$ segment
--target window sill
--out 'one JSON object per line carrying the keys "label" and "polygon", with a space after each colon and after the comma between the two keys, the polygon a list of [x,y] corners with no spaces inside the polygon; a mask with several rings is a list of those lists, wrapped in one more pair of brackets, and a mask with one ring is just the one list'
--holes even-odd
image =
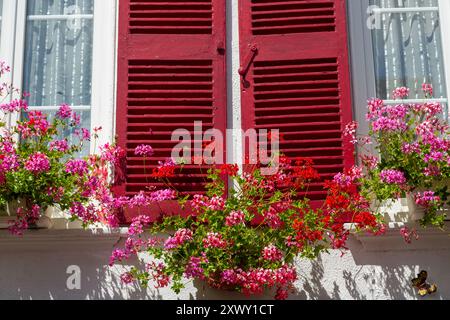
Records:
{"label": "window sill", "polygon": [[[49,229],[62,230],[83,229],[82,223],[78,221],[72,222],[68,221],[69,216],[58,210],[54,208],[48,208],[44,216],[37,222],[37,229]],[[9,221],[15,220],[16,217],[12,215],[8,216],[2,215],[4,216],[0,216],[0,230],[7,229],[10,225]]]}
{"label": "window sill", "polygon": [[84,250],[89,250],[89,248],[97,248],[103,246],[111,248],[126,235],[127,229],[121,228],[114,229],[104,228],[94,228],[86,230],[78,229],[67,230],[43,229],[34,229],[26,230],[22,236],[13,235],[7,230],[0,230],[0,250],[15,250],[17,249],[47,251],[53,250],[57,248],[61,248],[65,250],[71,250],[74,248],[81,248]]}
{"label": "window sill", "polygon": [[[421,227],[419,223],[413,219],[412,215],[409,211],[408,205],[406,199],[400,199],[381,206],[379,210],[384,216],[386,224],[386,234],[379,236],[374,236],[370,234],[355,234],[354,236],[362,245],[365,251],[394,251],[417,250],[427,250],[431,249],[442,250],[446,250],[450,249],[450,233],[445,230],[450,230],[450,221],[445,222],[444,230],[434,227],[429,227],[425,228]],[[413,236],[410,244],[405,242],[400,232],[403,227],[407,227],[411,230],[415,229],[419,238],[417,241]],[[349,223],[347,229],[352,230],[353,226]]]}
{"label": "window sill", "polygon": [[[423,228],[418,224],[410,223],[411,224],[399,223],[389,223],[385,234],[381,236],[375,236],[367,234],[356,234],[355,237],[362,245],[365,251],[400,251],[423,250],[450,250],[450,234],[446,231],[441,230],[433,227]],[[410,244],[406,243],[400,233],[400,229],[406,226],[411,230],[415,229],[419,238],[417,240],[413,238]],[[446,222],[445,229],[449,230],[450,226],[450,222]]]}

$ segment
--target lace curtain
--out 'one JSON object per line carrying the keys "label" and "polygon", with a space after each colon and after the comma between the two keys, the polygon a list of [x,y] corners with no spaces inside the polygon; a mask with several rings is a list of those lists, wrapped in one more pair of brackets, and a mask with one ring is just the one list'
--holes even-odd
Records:
{"label": "lace curtain", "polygon": [[[65,103],[74,107],[81,116],[83,127],[90,128],[90,116],[92,73],[93,29],[93,12],[94,0],[28,0],[27,5],[27,16],[25,46],[23,82],[23,91],[29,94],[28,100],[31,109],[38,109],[53,115],[59,105]],[[67,18],[72,15],[76,15],[77,19]]]}
{"label": "lace curtain", "polygon": [[[381,22],[372,34],[373,40],[377,96],[386,99],[391,99],[393,89],[400,86],[408,86],[411,90],[410,99],[422,98],[421,83],[432,83],[434,87],[434,97],[439,98],[447,98],[443,58],[440,24],[438,12],[421,12],[415,11],[406,13],[385,13],[380,15]],[[371,0],[371,4],[383,8],[405,8],[428,7],[438,7],[438,0]]]}

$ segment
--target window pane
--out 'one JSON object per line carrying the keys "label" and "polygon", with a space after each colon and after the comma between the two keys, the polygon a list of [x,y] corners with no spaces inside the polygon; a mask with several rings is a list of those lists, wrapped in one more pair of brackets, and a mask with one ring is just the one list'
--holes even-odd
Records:
{"label": "window pane", "polygon": [[27,10],[26,45],[24,67],[24,91],[30,93],[29,104],[33,106],[55,106],[65,103],[75,106],[90,106],[91,100],[92,61],[93,33],[93,19],[66,19],[60,18],[72,14],[93,14],[93,0],[67,0],[63,1],[39,0],[29,0]]}
{"label": "window pane", "polygon": [[[423,98],[421,87],[422,83],[432,83],[434,87],[434,97],[439,98],[447,98],[446,88],[440,27],[438,10],[431,9],[438,7],[438,0],[371,0],[371,5],[375,5],[381,8],[409,8],[410,12],[398,12],[392,13],[384,12],[379,15],[381,23],[374,29],[372,34],[373,40],[377,96],[384,99],[392,99],[392,92],[396,87],[405,86],[411,89],[410,99]],[[431,11],[420,11],[424,8]]]}
{"label": "window pane", "polygon": [[[90,116],[92,73],[93,29],[93,12],[94,0],[28,0],[27,5],[27,16],[24,64],[23,91],[29,94],[28,100],[30,108],[46,111],[51,117],[59,105],[65,103],[79,109],[77,111],[81,116],[83,127],[90,128]],[[83,154],[88,152],[89,146],[87,146]]]}

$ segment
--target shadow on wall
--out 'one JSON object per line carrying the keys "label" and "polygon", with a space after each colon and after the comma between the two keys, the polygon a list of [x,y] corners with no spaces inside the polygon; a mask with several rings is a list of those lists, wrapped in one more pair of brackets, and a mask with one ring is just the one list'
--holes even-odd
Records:
{"label": "shadow on wall", "polygon": [[[125,269],[120,266],[109,267],[107,263],[114,244],[81,246],[55,244],[22,250],[20,248],[10,249],[0,248],[0,299],[58,299],[62,300],[75,299],[150,299],[154,300],[165,299],[247,299],[246,297],[228,293],[204,290],[200,286],[194,287],[192,283],[188,283],[186,289],[177,295],[167,288],[157,290],[152,287],[145,289],[135,286],[128,286],[121,283],[120,275]],[[349,246],[351,251],[342,256],[339,251],[333,251],[313,261],[298,260],[299,281],[296,283],[298,292],[289,299],[450,299],[450,276],[448,269],[450,262],[450,250],[438,250],[373,252],[365,251],[356,239],[351,239]],[[438,292],[432,296],[421,298],[410,284],[410,280],[422,269],[428,271],[430,282],[438,284]],[[67,281],[73,273],[67,274],[68,266],[79,266],[81,273],[80,290],[70,290],[67,286]],[[262,297],[267,299],[274,295]]]}
{"label": "shadow on wall", "polygon": [[[297,288],[300,294],[290,297],[294,299],[354,299],[358,300],[413,299],[437,300],[450,298],[450,274],[448,270],[450,263],[450,250],[406,250],[377,252],[364,250],[361,244],[355,239],[350,239],[349,246],[351,251],[341,256],[340,252],[334,251],[329,254],[324,254],[316,261],[299,261],[298,265],[299,279]],[[417,294],[417,290],[411,286],[411,281],[421,270],[426,270],[429,275],[429,282],[438,284],[438,292],[422,298]]]}
{"label": "shadow on wall", "polygon": [[[58,248],[53,245],[49,248],[23,251],[19,249],[4,251],[0,248],[0,299],[46,300],[51,299],[60,300],[83,299],[163,299],[158,291],[143,290],[137,287],[127,286],[122,284],[119,276],[121,272],[117,267],[110,268],[107,264],[113,246],[99,247],[94,245],[90,248],[69,245],[65,248]],[[76,286],[75,274],[73,270],[67,270],[71,266],[80,269],[79,290]]]}

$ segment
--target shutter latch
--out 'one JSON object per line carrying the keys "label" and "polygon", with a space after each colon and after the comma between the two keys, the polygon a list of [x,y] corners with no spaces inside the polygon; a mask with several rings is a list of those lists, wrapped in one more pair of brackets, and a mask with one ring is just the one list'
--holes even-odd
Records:
{"label": "shutter latch", "polygon": [[243,62],[244,62],[238,72],[240,74],[244,87],[247,88],[251,85],[250,84],[246,79],[246,77],[250,68],[251,64],[254,62],[255,58],[258,53],[258,49],[256,45],[252,45],[250,49],[250,52]]}

